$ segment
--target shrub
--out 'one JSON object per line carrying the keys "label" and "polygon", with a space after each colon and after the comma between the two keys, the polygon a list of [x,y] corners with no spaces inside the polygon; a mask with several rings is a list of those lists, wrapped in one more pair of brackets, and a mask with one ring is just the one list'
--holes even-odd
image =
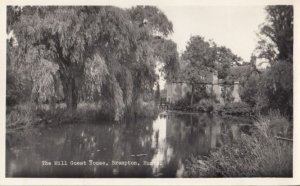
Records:
{"label": "shrub", "polygon": [[135,116],[138,117],[150,117],[148,118],[155,117],[158,113],[158,108],[156,104],[155,105],[155,101],[149,101],[145,102],[143,99],[139,99],[136,106],[135,111]]}
{"label": "shrub", "polygon": [[188,95],[184,97],[185,98],[179,99],[178,102],[177,100],[173,106],[172,104],[172,108],[175,110],[184,110],[188,107],[190,106],[190,96]]}
{"label": "shrub", "polygon": [[233,103],[228,103],[222,108],[221,108],[223,112],[227,113],[228,114],[242,114],[251,113],[252,111],[252,110],[251,106],[246,103],[242,102],[231,102]]}
{"label": "shrub", "polygon": [[10,129],[22,127],[26,127],[34,123],[37,119],[36,112],[35,112],[36,110],[33,104],[29,102],[28,102],[21,105],[17,105],[13,107],[9,108],[6,109],[8,109],[6,115],[6,127]]}
{"label": "shrub", "polygon": [[245,80],[241,81],[241,85],[239,90],[240,96],[242,101],[247,103],[251,106],[253,107],[256,105],[257,101],[257,94],[258,88],[257,86],[259,82],[259,76],[255,74],[251,74],[253,75],[249,75],[249,77],[244,79]]}
{"label": "shrub", "polygon": [[38,111],[38,115],[44,120],[48,122],[50,121],[57,124],[75,122],[98,121],[96,120],[106,120],[110,119],[105,113],[104,115],[101,105],[96,103],[86,102],[80,102],[77,107],[76,111],[67,110],[65,104],[56,105],[56,108],[53,110],[46,109],[49,107],[43,106],[45,107],[39,109]]}
{"label": "shrub", "polygon": [[9,106],[14,106],[20,103],[29,101],[31,97],[31,87],[32,85],[30,79],[24,74],[22,74],[14,70],[14,71],[10,69],[7,69],[6,96],[6,105]]}
{"label": "shrub", "polygon": [[[260,81],[257,86],[258,86],[258,93],[257,98],[264,97],[263,103],[260,104],[262,108],[268,107],[268,110],[273,109],[277,109],[282,113],[287,115],[292,116],[293,112],[293,64],[288,61],[274,61],[269,69],[266,70],[263,74]],[[258,105],[260,103],[257,101]]]}
{"label": "shrub", "polygon": [[279,110],[270,110],[267,116],[258,115],[257,120],[258,121],[254,122],[254,126],[259,130],[256,130],[266,137],[273,136],[279,136],[283,137],[292,138],[293,134],[292,135],[293,130],[293,126],[291,122],[285,117],[281,115]]}
{"label": "shrub", "polygon": [[243,101],[249,104],[253,107],[259,112],[262,112],[266,114],[269,110],[273,110],[275,109],[280,110],[280,112],[292,118],[293,112],[293,64],[286,60],[281,61],[273,61],[270,67],[262,71],[260,75],[256,74],[251,74],[248,78],[241,82],[240,96]]}
{"label": "shrub", "polygon": [[198,103],[193,105],[193,108],[198,111],[206,112],[210,112],[214,110],[214,100],[210,99],[201,99]]}
{"label": "shrub", "polygon": [[273,119],[271,116],[261,117],[255,122],[255,128],[253,128],[252,135],[242,134],[240,139],[236,140],[224,145],[215,151],[207,158],[199,157],[191,157],[185,162],[186,166],[185,176],[190,177],[292,177],[292,156],[293,152],[292,147],[292,142],[283,140],[279,140],[275,138],[274,130],[272,126],[277,125],[286,125],[285,121],[288,121],[278,114]]}

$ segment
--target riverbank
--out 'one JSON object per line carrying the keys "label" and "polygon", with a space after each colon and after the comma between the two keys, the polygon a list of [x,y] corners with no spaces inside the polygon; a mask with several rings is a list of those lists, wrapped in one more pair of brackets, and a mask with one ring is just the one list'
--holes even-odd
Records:
{"label": "riverbank", "polygon": [[195,104],[192,105],[192,106],[186,103],[183,103],[179,102],[172,105],[170,107],[171,110],[178,111],[193,113],[204,113],[202,112],[208,113],[212,113],[224,115],[246,116],[253,116],[255,113],[254,108],[253,108],[249,105],[243,102],[238,102],[228,103],[224,104],[216,103],[212,100],[206,100],[204,99]]}
{"label": "riverbank", "polygon": [[[49,104],[38,105],[28,102],[27,103],[19,104],[11,107],[7,107],[6,114],[6,126],[7,132],[13,132],[17,130],[23,130],[27,128],[41,126],[45,126],[50,125],[52,126],[64,124],[74,124],[78,123],[99,122],[108,121],[113,123],[117,123],[113,119],[113,113],[108,110],[109,109],[104,108],[99,104],[82,102],[78,104],[77,109],[72,111],[67,109],[64,103],[54,105],[56,107],[51,109]],[[139,104],[136,108],[132,108],[133,111],[127,110],[127,115],[126,113],[122,119],[123,121],[131,117],[140,118],[156,118],[159,112],[158,108],[154,102],[143,102],[143,104]]]}
{"label": "riverbank", "polygon": [[81,122],[88,119],[96,119],[96,116],[98,107],[93,104],[85,105],[87,104],[79,104],[77,110],[71,112],[66,109],[64,104],[57,104],[55,109],[50,109],[49,105],[46,104],[41,106],[37,106],[31,103],[22,104],[16,105],[12,107],[8,107],[6,113],[6,127],[8,132],[11,132],[15,130],[20,130],[36,126],[49,125],[49,124],[54,125],[58,125],[62,123]]}
{"label": "riverbank", "polygon": [[261,116],[255,121],[253,126],[248,134],[242,133],[238,140],[229,141],[232,139],[227,138],[228,142],[219,148],[212,151],[208,157],[204,157],[193,155],[185,160],[185,171],[184,176],[187,177],[293,177],[293,160],[292,123],[277,113],[271,113],[267,116]]}

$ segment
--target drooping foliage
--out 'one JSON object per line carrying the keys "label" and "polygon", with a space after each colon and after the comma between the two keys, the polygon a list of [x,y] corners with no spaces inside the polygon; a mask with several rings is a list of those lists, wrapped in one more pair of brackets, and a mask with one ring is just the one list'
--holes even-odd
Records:
{"label": "drooping foliage", "polygon": [[137,6],[130,9],[129,12],[130,15],[132,20],[140,27],[144,28],[145,30],[149,30],[151,35],[156,35],[167,36],[173,32],[173,26],[172,22],[170,22],[164,13],[156,7],[152,6]]}
{"label": "drooping foliage", "polygon": [[[110,6],[78,6],[74,7],[68,6],[61,7],[53,6],[42,7],[38,6],[26,6],[21,8],[17,7],[8,7],[8,14],[17,18],[8,19],[9,29],[13,31],[17,44],[14,54],[14,65],[20,64],[29,68],[20,67],[33,81],[32,93],[39,92],[38,96],[50,94],[51,90],[56,91],[54,83],[58,83],[57,87],[62,87],[64,100],[69,109],[76,109],[78,101],[95,101],[107,106],[103,107],[111,113],[114,120],[119,120],[123,115],[126,109],[134,105],[136,100],[146,94],[152,93],[154,84],[158,76],[155,70],[157,60],[165,64],[163,70],[168,78],[178,63],[177,56],[176,44],[166,38],[172,31],[172,24],[158,8],[150,6],[139,6],[126,10]],[[41,60],[49,61],[55,69],[50,69],[42,65]],[[39,78],[42,72],[47,72],[44,79]],[[163,51],[154,50],[161,45],[167,45],[162,47]],[[57,98],[57,92],[47,96]],[[156,42],[160,34],[160,42]]]}
{"label": "drooping foliage", "polygon": [[179,71],[180,67],[179,66],[179,56],[177,50],[177,45],[171,40],[167,39],[163,39],[159,37],[155,37],[153,42],[155,51],[155,55],[158,59],[159,61],[163,62],[163,64],[162,69],[160,69],[166,80],[167,81],[173,80],[173,79],[177,78]]}

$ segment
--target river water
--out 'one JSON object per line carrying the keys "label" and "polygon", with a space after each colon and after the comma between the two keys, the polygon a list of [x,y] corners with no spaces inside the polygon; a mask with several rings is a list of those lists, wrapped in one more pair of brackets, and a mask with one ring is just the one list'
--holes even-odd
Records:
{"label": "river water", "polygon": [[225,143],[224,136],[234,139],[238,139],[241,131],[252,122],[244,118],[225,118],[220,116],[205,114],[187,114],[171,112],[163,112],[155,119],[136,119],[126,123],[116,124],[102,122],[94,123],[68,124],[45,127],[30,130],[20,133],[15,133],[7,134],[6,139],[6,176],[9,177],[181,177],[185,169],[184,162],[190,155],[197,155],[208,156],[211,151],[221,146]]}

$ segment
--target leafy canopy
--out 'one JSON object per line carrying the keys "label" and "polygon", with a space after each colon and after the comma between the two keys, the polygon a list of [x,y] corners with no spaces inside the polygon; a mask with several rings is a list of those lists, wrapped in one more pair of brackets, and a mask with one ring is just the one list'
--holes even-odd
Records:
{"label": "leafy canopy", "polygon": [[26,70],[22,67],[30,76],[36,84],[33,90],[42,93],[46,91],[51,94],[42,94],[44,95],[53,96],[53,89],[41,88],[42,79],[38,80],[40,74],[45,71],[45,67],[40,62],[45,59],[50,62],[55,69],[48,69],[44,79],[49,83],[44,83],[45,86],[52,87],[58,73],[66,102],[68,107],[76,108],[77,102],[81,99],[100,102],[108,105],[107,109],[112,111],[114,120],[119,120],[126,108],[131,106],[141,95],[152,93],[154,84],[157,80],[155,69],[157,61],[164,63],[163,70],[169,79],[178,63],[177,45],[166,37],[174,30],[172,24],[158,8],[150,6],[138,6],[126,10],[110,6],[75,6],[66,6],[62,7],[52,6],[26,6],[22,8],[14,7],[8,7],[8,14],[15,17],[8,20],[9,29],[13,30],[18,44],[13,56],[14,65],[27,66]]}

